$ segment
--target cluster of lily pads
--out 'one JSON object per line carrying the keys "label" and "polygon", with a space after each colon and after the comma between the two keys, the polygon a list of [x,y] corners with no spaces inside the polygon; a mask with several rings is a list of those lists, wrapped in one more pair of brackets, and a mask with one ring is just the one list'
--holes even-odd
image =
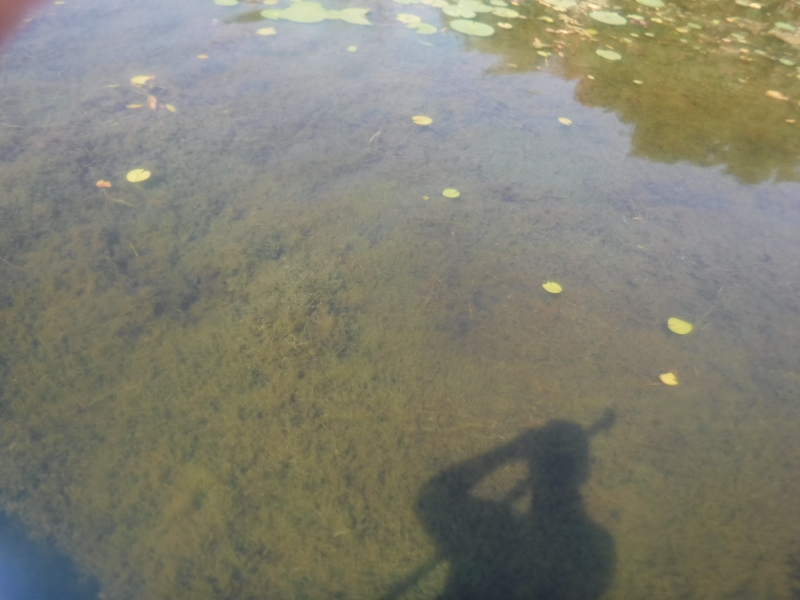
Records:
{"label": "cluster of lily pads", "polygon": [[338,10],[328,10],[321,4],[316,2],[302,1],[291,3],[286,9],[267,9],[260,12],[261,16],[267,19],[283,19],[295,22],[306,23],[313,23],[325,20],[341,20],[348,23],[360,25],[372,25],[366,16],[370,9],[364,8],[351,7]]}
{"label": "cluster of lily pads", "polygon": [[[495,29],[490,25],[474,20],[478,14],[490,13],[497,17],[508,19],[516,18],[520,16],[516,10],[509,8],[505,0],[490,0],[488,4],[478,0],[459,0],[453,4],[445,0],[394,0],[398,3],[406,5],[415,4],[421,4],[440,9],[446,16],[455,18],[449,23],[450,29],[469,35],[484,37],[494,34]],[[437,30],[430,24],[421,23],[421,18],[419,24],[411,23],[405,23],[410,27],[415,28],[418,33],[433,33]]]}

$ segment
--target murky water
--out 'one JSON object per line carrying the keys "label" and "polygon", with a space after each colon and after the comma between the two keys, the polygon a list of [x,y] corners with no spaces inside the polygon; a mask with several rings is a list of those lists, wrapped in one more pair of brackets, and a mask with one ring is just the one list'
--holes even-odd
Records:
{"label": "murky water", "polygon": [[[68,1],[35,14],[0,57],[0,507],[37,539],[46,538],[102,587],[102,598],[302,598],[793,599],[800,595],[800,275],[800,133],[797,27],[800,7],[790,2],[753,7],[696,2],[655,9],[627,1],[615,12],[640,16],[616,27],[587,17],[602,3],[558,10],[534,2],[512,7],[527,19],[478,15],[496,34],[480,39],[450,30],[422,36],[395,19],[408,12],[441,29],[451,20],[433,6],[364,1],[371,27],[335,21],[306,23],[261,19],[262,3]],[[677,336],[666,327],[671,316],[694,324],[691,334]],[[128,183],[125,173],[138,167],[153,173],[144,183]],[[558,296],[541,288],[549,280],[564,287]],[[597,49],[615,50],[622,60],[604,60]],[[140,74],[156,77],[138,88],[129,81]],[[434,119],[428,127],[412,123],[414,114]],[[662,385],[664,373],[674,373],[678,386]]]}

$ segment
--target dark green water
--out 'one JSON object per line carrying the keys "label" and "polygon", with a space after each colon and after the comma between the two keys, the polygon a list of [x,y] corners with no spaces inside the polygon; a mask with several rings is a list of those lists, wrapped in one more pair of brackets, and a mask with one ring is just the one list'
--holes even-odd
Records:
{"label": "dark green water", "polygon": [[[450,30],[422,36],[395,19],[408,12],[441,29],[451,20],[433,6],[364,1],[371,27],[330,20],[312,24],[260,19],[263,3],[221,7],[209,1],[70,1],[42,8],[0,55],[0,508],[23,524],[30,538],[47,540],[109,599],[286,598],[795,599],[800,593],[800,274],[800,105],[799,36],[774,22],[800,26],[798,4],[671,3],[660,10],[622,1],[616,13],[641,16],[615,27],[586,16],[601,5],[582,4],[562,12],[535,2],[513,7],[523,18],[476,17],[497,31],[481,39]],[[666,326],[672,316],[694,324],[689,335],[675,335]],[[125,174],[140,167],[153,173],[145,183],[128,183]],[[564,287],[558,296],[541,288],[549,280]],[[604,60],[597,50],[615,50],[622,60]],[[414,114],[434,119],[428,127],[412,123]],[[142,87],[130,84],[139,75],[155,76]],[[674,373],[678,386],[662,385],[664,373]]]}

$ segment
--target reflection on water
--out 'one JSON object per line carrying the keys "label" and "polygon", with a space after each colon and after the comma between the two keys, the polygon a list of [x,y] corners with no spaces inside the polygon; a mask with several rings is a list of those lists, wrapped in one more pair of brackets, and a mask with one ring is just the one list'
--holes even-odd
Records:
{"label": "reflection on water", "polygon": [[[451,31],[423,36],[395,21],[400,12],[415,12],[439,28],[446,23],[438,9],[385,2],[370,5],[372,25],[236,20],[262,6],[186,2],[88,2],[45,7],[0,58],[0,437],[0,504],[36,536],[49,536],[84,572],[99,579],[105,598],[273,597],[428,598],[461,593],[467,577],[478,572],[513,580],[523,562],[559,564],[527,587],[554,597],[607,598],[792,598],[798,588],[798,370],[800,307],[796,126],[798,87],[791,44],[768,33],[773,19],[797,24],[793,7],[694,9],[626,7],[642,16],[619,28],[589,22],[583,5],[565,12],[523,3],[512,28],[478,40]],[[529,514],[527,534],[562,541],[482,556],[457,542],[476,528],[444,532],[437,525],[489,505],[490,524]],[[612,408],[616,425],[591,440],[589,477],[561,480],[575,464],[587,468],[587,431],[574,424],[592,423]],[[549,449],[561,432],[578,444],[547,481]],[[471,465],[484,465],[457,494],[441,481]],[[523,439],[540,452],[494,469],[490,457],[509,458]],[[569,591],[563,556],[570,556],[589,588]],[[574,536],[545,531],[548,513],[581,531]],[[691,334],[677,337],[665,325],[671,316],[693,323]],[[557,511],[540,495],[548,489],[573,498]],[[153,172],[148,181],[131,185],[124,174],[138,167]],[[521,480],[527,487],[518,501],[498,505]],[[594,54],[608,45],[624,56],[612,63]],[[440,499],[455,496],[463,509],[445,512]],[[143,88],[129,84],[135,75],[155,75]],[[559,296],[541,289],[547,280],[564,286]],[[660,385],[664,372],[675,373],[679,386]],[[413,114],[434,119],[426,128],[411,122]],[[450,186],[462,192],[455,200],[440,194]]]}

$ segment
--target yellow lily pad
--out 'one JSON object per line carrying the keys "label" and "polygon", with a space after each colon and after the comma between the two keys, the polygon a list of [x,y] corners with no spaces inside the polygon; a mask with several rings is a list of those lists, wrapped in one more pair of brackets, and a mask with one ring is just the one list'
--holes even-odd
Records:
{"label": "yellow lily pad", "polygon": [[460,196],[460,192],[457,190],[453,188],[448,188],[444,190],[443,190],[442,194],[444,197],[451,198],[457,198]]}
{"label": "yellow lily pad", "polygon": [[127,173],[126,178],[129,182],[135,183],[144,181],[150,178],[151,174],[150,172],[144,169],[134,169]]}
{"label": "yellow lily pad", "polygon": [[693,325],[680,319],[672,317],[673,318],[669,318],[667,324],[669,329],[673,332],[680,335],[684,335],[689,333],[693,330]]}
{"label": "yellow lily pad", "polygon": [[673,386],[678,385],[678,381],[675,375],[671,372],[667,372],[659,375],[659,379],[666,385]]}
{"label": "yellow lily pad", "polygon": [[266,27],[268,28],[263,28],[257,29],[256,33],[259,35],[266,36],[276,35],[277,32],[276,32],[275,28],[271,27]]}
{"label": "yellow lily pad", "polygon": [[562,286],[555,282],[548,281],[541,286],[550,293],[554,294],[558,294],[562,292]]}
{"label": "yellow lily pad", "polygon": [[174,105],[169,104],[165,104],[165,108],[170,112],[175,113],[177,112],[176,106],[175,108]]}
{"label": "yellow lily pad", "polygon": [[572,121],[569,119],[565,117],[559,117],[558,120],[560,123],[567,126],[572,125]]}
{"label": "yellow lily pad", "polygon": [[423,126],[429,125],[434,121],[429,117],[420,115],[412,116],[412,121],[416,124]]}
{"label": "yellow lily pad", "polygon": [[131,84],[137,87],[141,87],[147,84],[151,80],[155,79],[155,76],[143,75],[135,76],[129,80]]}

